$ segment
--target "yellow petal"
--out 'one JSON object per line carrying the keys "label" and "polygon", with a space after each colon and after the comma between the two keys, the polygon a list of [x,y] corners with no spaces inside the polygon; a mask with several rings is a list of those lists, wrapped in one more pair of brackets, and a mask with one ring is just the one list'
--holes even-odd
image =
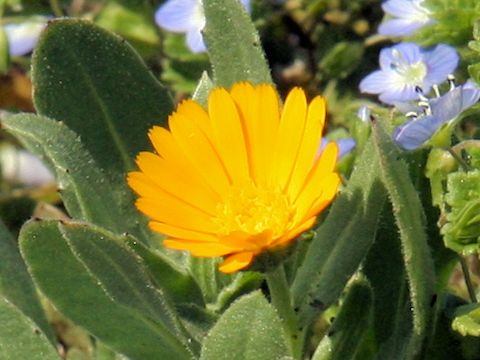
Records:
{"label": "yellow petal", "polygon": [[272,150],[274,146],[276,137],[278,130],[280,116],[279,112],[280,108],[278,97],[272,85],[259,85],[255,87],[248,83],[242,82],[233,86],[231,92],[232,97],[237,105],[244,126],[246,138],[247,150],[249,160],[250,172],[255,184],[265,187],[270,170]]}
{"label": "yellow petal", "polygon": [[304,131],[307,112],[307,105],[305,95],[302,89],[298,88],[294,88],[288,95],[282,112],[278,134],[272,157],[273,165],[273,172],[270,174],[272,183],[278,186],[278,188],[284,190],[290,180],[291,175],[295,165]]}
{"label": "yellow petal", "polygon": [[325,116],[325,102],[322,97],[316,96],[308,106],[308,111],[304,134],[300,144],[300,150],[295,164],[295,168],[292,174],[291,180],[288,186],[288,192],[291,199],[296,199],[304,184],[308,174],[312,168],[320,146]]}
{"label": "yellow petal", "polygon": [[[195,175],[191,169],[179,169],[176,164],[168,162],[164,159],[154,154],[146,152],[141,152],[137,158],[137,164],[144,175],[141,175],[135,172],[129,177],[128,181],[132,184],[132,188],[140,194],[142,189],[144,193],[148,192],[147,186],[142,184],[148,183],[148,180],[164,191],[176,197],[201,209],[210,214],[215,214],[216,206],[221,198],[199,178]],[[150,192],[154,192],[152,188]]]}
{"label": "yellow petal", "polygon": [[221,160],[219,155],[213,147],[211,141],[205,134],[203,130],[199,127],[198,122],[181,114],[175,114],[169,118],[169,123],[170,129],[175,140],[191,163],[196,172],[200,174],[204,180],[212,189],[221,194],[225,194],[230,187],[230,183],[226,169]]}
{"label": "yellow petal", "polygon": [[253,253],[249,252],[241,252],[228,256],[224,261],[219,267],[219,271],[226,273],[232,273],[242,269],[246,267],[250,264],[253,259]]}
{"label": "yellow petal", "polygon": [[174,238],[187,239],[193,241],[210,242],[214,242],[218,241],[218,237],[215,234],[197,231],[194,231],[177,226],[156,221],[149,221],[149,227],[153,230],[157,232],[168,236]]}
{"label": "yellow petal", "polygon": [[340,176],[336,173],[332,173],[325,177],[324,184],[324,190],[321,196],[316,200],[311,209],[307,214],[306,217],[317,215],[319,213],[327,206],[331,203],[332,200],[335,196],[337,192],[338,187],[341,181]]}
{"label": "yellow petal", "polygon": [[313,216],[291,230],[286,233],[280,238],[275,241],[270,245],[275,246],[277,246],[287,242],[297,237],[302,233],[309,229],[314,225],[316,220],[316,216]]}
{"label": "yellow petal", "polygon": [[208,106],[210,121],[212,127],[214,144],[218,153],[221,157],[233,184],[243,184],[249,181],[249,166],[244,133],[237,109],[233,100],[228,92],[222,88],[217,88],[211,92],[208,101]]}
{"label": "yellow petal", "polygon": [[325,199],[327,195],[333,197],[337,190],[339,181],[339,176],[330,169],[335,163],[332,158],[336,159],[337,147],[335,143],[334,146],[327,146],[324,153],[326,157],[322,157],[316,164],[309,177],[296,202],[296,206],[297,210],[296,215],[296,221],[301,221],[309,216],[311,208],[321,199]]}
{"label": "yellow petal", "polygon": [[231,253],[237,250],[224,244],[219,243],[203,242],[194,242],[186,240],[172,239],[167,239],[163,241],[163,245],[168,248],[178,250],[186,250],[192,253],[193,256],[202,257],[214,257],[223,256]]}
{"label": "yellow petal", "polygon": [[145,214],[156,221],[170,224],[190,230],[202,232],[215,232],[217,226],[211,222],[211,217],[200,211],[172,198],[170,199],[165,199],[165,203],[161,203],[145,198],[139,198],[135,204],[138,209]]}

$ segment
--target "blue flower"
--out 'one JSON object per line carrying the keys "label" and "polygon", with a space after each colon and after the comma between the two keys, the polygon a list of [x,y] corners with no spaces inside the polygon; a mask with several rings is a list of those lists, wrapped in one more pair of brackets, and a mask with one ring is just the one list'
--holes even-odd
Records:
{"label": "blue flower", "polygon": [[417,30],[427,25],[429,25],[435,22],[431,17],[431,13],[423,4],[424,0],[387,0],[381,5],[386,14],[390,15],[394,18],[385,21],[379,26],[378,31],[379,34],[389,36],[405,36],[412,35]]}
{"label": "blue flower", "polygon": [[11,23],[3,26],[7,39],[9,47],[9,52],[11,56],[22,56],[31,52],[36,45],[40,34],[47,25],[48,17],[39,17],[20,23]]}
{"label": "blue flower", "polygon": [[465,85],[456,87],[447,93],[440,97],[429,100],[429,106],[425,114],[419,116],[397,128],[394,132],[393,137],[396,143],[404,149],[409,150],[417,149],[427,142],[443,125],[452,122],[465,110],[477,103],[480,98],[480,88],[468,81]]}
{"label": "blue flower", "polygon": [[[343,139],[339,139],[332,141],[337,144],[339,150],[337,156],[337,160],[339,160],[352,151],[356,147],[356,143],[354,139],[352,138],[341,138]],[[320,147],[318,151],[318,155],[322,154],[321,153],[331,141],[324,137],[323,136],[322,141]]]}
{"label": "blue flower", "polygon": [[[155,20],[157,25],[171,32],[186,33],[186,39],[187,45],[192,52],[197,53],[205,52],[206,48],[201,31],[205,28],[206,21],[201,0],[168,0],[155,12]],[[240,0],[247,11],[250,11],[250,0]]]}
{"label": "blue flower", "polygon": [[366,76],[360,83],[360,91],[366,93],[375,94],[379,94],[379,99],[385,103],[390,104],[418,99],[418,88],[422,89],[424,93],[428,93],[433,85],[445,81],[448,75],[456,69],[459,59],[458,55],[455,49],[447,45],[440,44],[430,51],[425,50],[413,43],[406,43],[401,43],[389,48],[382,49],[380,53],[380,69]]}

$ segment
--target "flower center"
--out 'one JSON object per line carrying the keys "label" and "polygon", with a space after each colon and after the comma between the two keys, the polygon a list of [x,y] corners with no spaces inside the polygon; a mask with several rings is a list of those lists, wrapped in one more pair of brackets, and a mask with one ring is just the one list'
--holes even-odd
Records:
{"label": "flower center", "polygon": [[421,86],[427,73],[427,67],[423,61],[418,61],[411,64],[406,62],[401,53],[393,49],[393,54],[397,61],[392,62],[390,66],[393,70],[397,72],[403,79],[406,84],[417,86]]}
{"label": "flower center", "polygon": [[279,191],[275,191],[268,189],[260,189],[252,184],[242,187],[232,186],[223,203],[218,204],[217,209],[217,215],[214,220],[218,226],[218,231],[219,235],[227,235],[237,231],[243,232],[249,234],[259,234],[265,231],[271,231],[274,239],[284,233],[288,229],[294,214],[294,210],[285,194]]}

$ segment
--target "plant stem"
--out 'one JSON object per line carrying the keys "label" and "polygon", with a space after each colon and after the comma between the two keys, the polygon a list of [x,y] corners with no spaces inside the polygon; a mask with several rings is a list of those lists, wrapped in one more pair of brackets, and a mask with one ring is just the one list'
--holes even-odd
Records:
{"label": "plant stem", "polygon": [[468,164],[450,147],[447,147],[446,149],[458,163],[463,170],[467,172],[467,171],[471,170],[469,164]]}
{"label": "plant stem", "polygon": [[287,337],[291,353],[294,359],[302,359],[303,348],[304,344],[305,329],[301,329],[299,325],[297,315],[292,307],[291,295],[283,266],[278,266],[277,268],[265,274],[267,283],[270,293],[272,303],[281,318],[285,334]]}
{"label": "plant stem", "polygon": [[61,17],[64,16],[59,0],[50,0],[50,6],[54,15],[57,17]]}
{"label": "plant stem", "polygon": [[470,298],[473,303],[477,303],[477,300],[473,284],[471,280],[470,274],[467,262],[463,256],[460,256],[460,261],[463,273],[464,273],[465,282],[467,287]]}

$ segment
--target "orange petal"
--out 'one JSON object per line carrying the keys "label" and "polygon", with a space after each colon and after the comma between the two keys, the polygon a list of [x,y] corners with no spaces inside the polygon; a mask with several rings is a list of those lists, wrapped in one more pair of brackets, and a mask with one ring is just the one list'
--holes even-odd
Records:
{"label": "orange petal", "polygon": [[213,133],[214,144],[217,151],[220,155],[233,183],[236,184],[244,184],[249,178],[249,166],[244,133],[237,109],[233,100],[229,93],[224,88],[218,88],[211,91],[208,101],[208,110]]}
{"label": "orange petal", "polygon": [[218,226],[211,221],[211,217],[200,211],[174,199],[166,199],[164,203],[159,203],[147,198],[139,198],[135,204],[139,210],[154,220],[195,231],[204,232],[215,232]]}
{"label": "orange petal", "polygon": [[300,191],[304,184],[308,174],[312,168],[316,157],[320,147],[323,128],[325,117],[325,101],[322,97],[316,96],[311,102],[308,107],[308,111],[304,134],[300,144],[300,148],[293,173],[287,189],[291,199],[296,199]]}
{"label": "orange petal", "polygon": [[280,108],[278,97],[274,88],[270,85],[258,85],[254,87],[249,83],[243,82],[234,85],[231,90],[231,94],[238,108],[242,121],[244,125],[251,176],[256,184],[261,186],[266,185],[267,176],[271,163],[271,155],[278,129],[280,116],[279,112]]}
{"label": "orange petal", "polygon": [[143,152],[137,156],[136,162],[144,176],[140,175],[137,171],[130,174],[128,179],[129,183],[135,191],[139,192],[139,190],[146,187],[138,183],[147,183],[148,179],[162,190],[199,208],[211,214],[215,213],[217,205],[220,199],[219,195],[216,193],[197,176],[191,168],[187,169],[182,169],[177,167],[178,164],[169,162],[153,153]]}
{"label": "orange petal", "polygon": [[167,239],[163,241],[163,245],[168,248],[176,250],[180,250],[189,251],[193,256],[202,257],[212,257],[223,256],[239,250],[220,243],[204,242],[191,241],[178,239]]}
{"label": "orange petal", "polygon": [[174,238],[187,239],[192,241],[213,242],[218,241],[218,237],[212,233],[208,233],[196,231],[194,231],[181,227],[163,223],[156,221],[149,221],[149,227],[153,230],[159,233],[164,234],[170,237]]}
{"label": "orange petal", "polygon": [[242,269],[246,267],[250,264],[253,259],[254,254],[251,252],[241,252],[228,256],[219,267],[219,270],[224,273],[232,273]]}
{"label": "orange petal", "polygon": [[299,88],[294,88],[288,95],[283,109],[277,138],[272,157],[273,167],[272,173],[270,174],[272,183],[277,185],[281,189],[285,189],[291,177],[298,154],[304,131],[307,112],[307,104],[304,92]]}
{"label": "orange petal", "polygon": [[191,163],[196,172],[201,175],[204,181],[213,189],[221,194],[225,194],[230,187],[230,183],[227,172],[215,148],[212,147],[211,141],[205,134],[196,121],[181,114],[177,113],[169,118],[169,123],[170,129],[175,140]]}
{"label": "orange petal", "polygon": [[297,237],[302,233],[306,231],[312,227],[315,223],[316,219],[316,216],[313,216],[296,227],[289,231],[280,238],[271,244],[274,246],[282,244],[287,242]]}

